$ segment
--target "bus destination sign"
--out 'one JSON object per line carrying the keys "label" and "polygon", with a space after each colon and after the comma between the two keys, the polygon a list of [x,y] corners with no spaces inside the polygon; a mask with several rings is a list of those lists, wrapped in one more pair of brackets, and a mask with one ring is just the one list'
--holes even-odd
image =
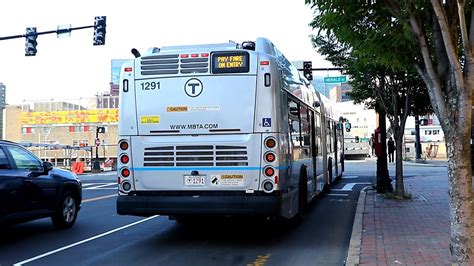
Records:
{"label": "bus destination sign", "polygon": [[220,53],[212,53],[212,73],[244,73],[249,72],[249,54],[246,52],[224,52]]}

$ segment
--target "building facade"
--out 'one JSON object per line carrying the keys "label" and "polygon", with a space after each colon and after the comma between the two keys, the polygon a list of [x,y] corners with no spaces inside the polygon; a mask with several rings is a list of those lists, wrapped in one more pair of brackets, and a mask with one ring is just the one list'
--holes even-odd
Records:
{"label": "building facade", "polygon": [[[116,160],[117,154],[118,130],[118,108],[87,108],[81,105],[64,101],[55,102],[41,102],[25,103],[21,105],[9,105],[5,111],[5,139],[22,143],[43,160],[50,161],[59,166],[67,166],[76,161],[85,161],[87,166],[96,155],[96,149],[101,162]],[[93,99],[81,99],[87,103],[98,103],[101,97],[97,96]],[[105,133],[97,133],[97,127],[105,127]],[[96,138],[99,138],[100,145],[96,148]],[[118,107],[118,95],[111,101],[117,101]]]}

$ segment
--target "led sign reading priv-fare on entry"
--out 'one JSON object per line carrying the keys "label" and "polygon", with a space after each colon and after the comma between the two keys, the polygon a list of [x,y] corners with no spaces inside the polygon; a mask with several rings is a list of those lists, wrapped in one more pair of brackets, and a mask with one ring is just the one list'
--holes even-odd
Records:
{"label": "led sign reading priv-fare on entry", "polygon": [[220,53],[212,53],[212,72],[216,74],[217,73],[244,73],[249,72],[249,54],[246,52],[224,52]]}

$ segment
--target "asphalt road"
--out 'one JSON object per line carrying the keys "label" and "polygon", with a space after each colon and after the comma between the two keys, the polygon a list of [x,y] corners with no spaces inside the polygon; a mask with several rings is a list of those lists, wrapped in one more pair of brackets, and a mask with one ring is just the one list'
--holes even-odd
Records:
{"label": "asphalt road", "polygon": [[76,223],[73,228],[66,230],[55,230],[49,219],[43,219],[0,230],[0,265],[149,265],[343,265],[347,255],[354,216],[359,190],[373,180],[374,164],[370,162],[349,162],[347,166],[344,178],[334,185],[331,193],[317,198],[309,207],[302,223],[297,226],[277,221],[268,221],[245,219],[216,219],[180,224],[163,216],[156,216],[147,218],[117,215],[115,207],[116,193],[116,178],[114,174],[106,174],[82,176],[84,201]]}

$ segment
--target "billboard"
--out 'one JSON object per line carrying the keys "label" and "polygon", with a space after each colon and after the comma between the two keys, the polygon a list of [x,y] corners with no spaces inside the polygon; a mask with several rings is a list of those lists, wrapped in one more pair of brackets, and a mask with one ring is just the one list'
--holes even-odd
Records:
{"label": "billboard", "polygon": [[41,112],[22,112],[21,119],[21,124],[26,125],[64,124],[92,123],[103,123],[118,122],[118,109],[97,109],[95,110],[85,110],[63,111]]}

